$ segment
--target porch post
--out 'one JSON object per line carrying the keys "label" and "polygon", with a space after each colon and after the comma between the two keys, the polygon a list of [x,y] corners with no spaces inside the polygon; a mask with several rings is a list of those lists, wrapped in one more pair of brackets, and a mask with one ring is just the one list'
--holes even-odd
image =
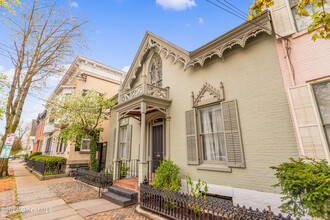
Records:
{"label": "porch post", "polygon": [[165,136],[165,140],[166,150],[165,159],[168,160],[170,159],[170,122],[171,116],[170,118],[169,114],[170,116],[169,111],[167,108],[166,115],[166,121],[165,125],[166,127]]}
{"label": "porch post", "polygon": [[114,151],[114,156],[113,160],[114,162],[113,167],[114,165],[113,170],[113,180],[115,180],[119,179],[118,172],[118,166],[117,161],[118,157],[119,145],[119,138],[120,122],[120,114],[121,113],[117,112],[117,121],[116,132],[115,139],[116,137]]}
{"label": "porch post", "polygon": [[146,159],[146,118],[145,120],[146,112],[146,104],[143,100],[141,103],[141,128],[140,147],[140,159],[138,176],[139,180],[139,185],[142,183],[146,175],[147,177],[148,171],[147,169],[148,165]]}

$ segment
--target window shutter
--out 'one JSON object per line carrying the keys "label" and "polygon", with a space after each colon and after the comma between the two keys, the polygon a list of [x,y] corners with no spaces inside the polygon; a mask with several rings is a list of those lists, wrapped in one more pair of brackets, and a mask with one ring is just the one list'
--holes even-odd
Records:
{"label": "window shutter", "polygon": [[194,110],[189,110],[191,111],[186,111],[185,115],[186,119],[186,129],[187,149],[187,158],[188,164],[199,164],[199,156],[198,147],[196,139],[196,127]]}
{"label": "window shutter", "polygon": [[289,1],[285,0],[276,0],[278,1],[274,1],[274,5],[271,8],[272,22],[273,22],[276,33],[282,36],[286,36],[292,34],[296,32],[296,29],[294,25],[294,21],[292,15],[291,9],[289,5]]}
{"label": "window shutter", "polygon": [[225,143],[227,152],[227,162],[229,167],[245,168],[245,164],[243,150],[240,130],[240,126],[238,116],[238,111],[237,104],[236,100],[233,100],[229,101],[225,101],[221,103],[222,109],[224,128]]}
{"label": "window shutter", "polygon": [[133,127],[132,125],[128,125],[127,136],[127,140],[128,138],[127,143],[127,154],[125,154],[129,157],[126,159],[130,160],[131,158],[131,151],[132,135],[132,127]]}
{"label": "window shutter", "polygon": [[113,146],[112,149],[112,157],[115,161],[117,158],[115,158],[115,152],[116,138],[116,130],[117,130],[115,127],[112,141],[113,142],[112,145]]}
{"label": "window shutter", "polygon": [[313,96],[311,90],[310,85],[305,84],[300,86],[289,88],[290,103],[297,133],[301,152],[303,156],[311,157],[317,159],[328,159],[325,152],[327,148],[326,142],[322,130],[321,125],[316,108]]}

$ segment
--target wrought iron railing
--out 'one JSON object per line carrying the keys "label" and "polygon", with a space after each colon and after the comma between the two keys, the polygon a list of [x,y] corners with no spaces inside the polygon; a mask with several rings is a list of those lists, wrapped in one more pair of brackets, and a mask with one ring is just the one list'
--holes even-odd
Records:
{"label": "wrought iron railing", "polygon": [[33,160],[28,160],[26,165],[27,167],[32,169],[33,165]]}
{"label": "wrought iron railing", "polygon": [[116,179],[121,179],[134,177],[138,177],[138,168],[139,160],[137,159],[134,159],[130,160],[119,160],[114,162],[117,168],[116,171]]}
{"label": "wrought iron railing", "polygon": [[110,173],[100,173],[91,171],[86,169],[80,168],[79,167],[76,171],[75,178],[76,179],[91,185],[102,188],[105,188],[112,185],[112,174]]}
{"label": "wrought iron railing", "polygon": [[274,220],[287,220],[294,219],[289,216],[285,217],[284,215],[280,214],[277,215],[270,211],[265,210],[261,211],[257,209],[247,208],[245,206],[233,205],[230,201],[218,198],[206,196],[206,198],[202,197],[196,197],[186,194],[187,193],[176,192],[154,188],[147,184],[147,179],[140,187],[140,206],[144,209],[154,212],[173,219],[223,219],[230,220],[228,219],[238,220],[253,219]]}
{"label": "wrought iron railing", "polygon": [[44,175],[45,169],[45,162],[43,161],[36,161],[34,166],[33,169],[34,170],[42,175]]}

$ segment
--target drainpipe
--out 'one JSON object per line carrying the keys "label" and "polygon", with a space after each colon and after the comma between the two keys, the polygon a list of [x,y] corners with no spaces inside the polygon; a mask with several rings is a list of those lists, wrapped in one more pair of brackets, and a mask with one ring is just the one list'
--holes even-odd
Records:
{"label": "drainpipe", "polygon": [[289,43],[289,39],[283,38],[282,39],[282,43],[283,49],[286,53],[285,57],[289,71],[291,82],[292,86],[296,86],[295,73],[293,65],[290,57],[291,49],[288,44]]}

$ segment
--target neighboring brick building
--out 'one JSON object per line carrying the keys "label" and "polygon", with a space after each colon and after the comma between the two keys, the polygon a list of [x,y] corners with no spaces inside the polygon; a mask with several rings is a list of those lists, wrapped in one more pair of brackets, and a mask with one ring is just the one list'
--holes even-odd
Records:
{"label": "neighboring brick building", "polygon": [[43,147],[44,141],[44,136],[43,132],[44,130],[45,120],[47,113],[47,112],[45,109],[42,113],[38,114],[37,121],[37,127],[35,135],[33,150],[32,152],[41,152]]}

